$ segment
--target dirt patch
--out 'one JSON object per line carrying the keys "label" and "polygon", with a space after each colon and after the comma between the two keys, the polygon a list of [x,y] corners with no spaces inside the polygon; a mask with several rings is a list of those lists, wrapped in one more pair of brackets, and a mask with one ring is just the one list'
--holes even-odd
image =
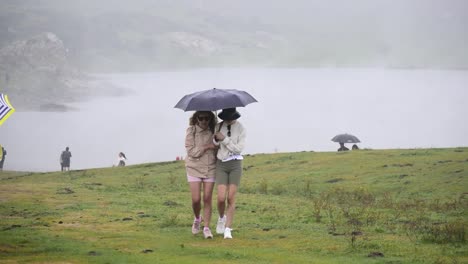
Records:
{"label": "dirt patch", "polygon": [[7,244],[0,244],[0,253],[12,253],[16,251],[18,249],[15,246]]}
{"label": "dirt patch", "polygon": [[65,187],[67,188],[62,188],[57,190],[56,193],[57,194],[70,194],[75,193],[71,188]]}
{"label": "dirt patch", "polygon": [[33,187],[21,185],[7,184],[4,185],[0,185],[0,202],[7,202],[17,198],[24,197],[28,197],[28,198],[33,196],[37,197],[47,192],[38,190],[41,189],[36,187],[38,186]]}

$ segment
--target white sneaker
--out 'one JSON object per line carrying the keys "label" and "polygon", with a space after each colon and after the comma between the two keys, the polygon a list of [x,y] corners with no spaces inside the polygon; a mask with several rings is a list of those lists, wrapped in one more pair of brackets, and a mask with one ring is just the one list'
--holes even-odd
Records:
{"label": "white sneaker", "polygon": [[223,218],[218,218],[217,226],[216,229],[216,233],[219,234],[224,234],[225,230],[225,226],[226,218],[224,215]]}
{"label": "white sneaker", "polygon": [[213,237],[212,233],[211,233],[210,229],[205,227],[203,230],[203,232],[205,239],[212,239]]}
{"label": "white sneaker", "polygon": [[224,239],[232,239],[231,230],[233,229],[229,228],[225,228],[224,235]]}

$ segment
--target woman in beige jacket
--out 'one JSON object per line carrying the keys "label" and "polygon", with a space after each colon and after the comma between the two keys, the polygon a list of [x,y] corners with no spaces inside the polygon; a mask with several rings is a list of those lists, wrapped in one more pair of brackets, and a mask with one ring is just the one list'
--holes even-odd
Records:
{"label": "woman in beige jacket", "polygon": [[216,116],[212,112],[206,111],[196,111],[189,120],[189,126],[186,132],[185,142],[185,146],[187,154],[185,161],[187,177],[190,186],[192,201],[192,207],[194,214],[194,221],[192,227],[192,232],[194,235],[200,233],[201,219],[200,213],[201,211],[201,191],[203,188],[203,218],[204,224],[203,233],[205,238],[214,238],[209,227],[211,219],[212,207],[212,194],[215,182],[216,156],[217,147],[213,143],[213,138],[214,128],[217,122]]}

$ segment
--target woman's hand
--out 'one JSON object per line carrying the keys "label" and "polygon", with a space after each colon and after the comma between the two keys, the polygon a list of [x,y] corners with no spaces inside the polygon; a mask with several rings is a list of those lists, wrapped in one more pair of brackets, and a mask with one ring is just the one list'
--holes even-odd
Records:
{"label": "woman's hand", "polygon": [[212,143],[208,143],[204,145],[204,147],[205,151],[211,149],[215,149],[217,148],[216,145],[215,145]]}
{"label": "woman's hand", "polygon": [[223,141],[225,137],[221,132],[216,132],[214,136],[216,141],[219,142],[219,141]]}

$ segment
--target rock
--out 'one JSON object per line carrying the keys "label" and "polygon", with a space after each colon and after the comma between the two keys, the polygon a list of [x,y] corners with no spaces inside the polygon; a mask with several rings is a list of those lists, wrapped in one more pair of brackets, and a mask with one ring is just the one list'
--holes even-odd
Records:
{"label": "rock", "polygon": [[201,56],[206,56],[211,55],[215,53],[219,50],[219,45],[214,41],[203,36],[192,33],[186,32],[171,32],[167,34],[168,40],[188,53],[192,55]]}
{"label": "rock", "polygon": [[8,95],[11,103],[17,110],[50,111],[59,112],[75,110],[65,105],[68,103],[82,101],[89,98],[93,91],[93,95],[110,92],[107,90],[117,91],[118,94],[123,94],[123,89],[119,87],[103,87],[104,85],[72,65],[68,57],[68,50],[61,39],[51,32],[46,32],[27,39],[14,42],[0,49],[0,87],[3,93]]}
{"label": "rock", "polygon": [[384,254],[380,252],[372,252],[368,254],[368,257],[384,257]]}
{"label": "rock", "polygon": [[62,188],[57,190],[56,193],[59,194],[71,194],[75,192],[70,188],[66,187],[67,188]]}
{"label": "rock", "polygon": [[76,108],[72,108],[68,106],[63,104],[49,103],[48,104],[44,104],[39,106],[39,111],[44,112],[66,112],[72,110],[76,110]]}
{"label": "rock", "polygon": [[166,201],[162,204],[166,205],[164,206],[175,207],[180,205],[178,203],[174,201],[169,200],[167,201]]}

